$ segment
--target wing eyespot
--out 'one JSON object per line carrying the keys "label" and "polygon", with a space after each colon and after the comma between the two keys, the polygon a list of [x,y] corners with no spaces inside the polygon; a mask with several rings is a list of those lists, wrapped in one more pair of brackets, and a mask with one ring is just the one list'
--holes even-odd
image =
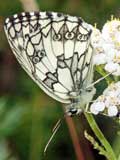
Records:
{"label": "wing eyespot", "polygon": [[40,57],[36,56],[35,55],[32,59],[32,61],[35,65],[36,64],[40,62]]}
{"label": "wing eyespot", "polygon": [[66,32],[65,37],[67,40],[72,40],[75,36],[74,32]]}
{"label": "wing eyespot", "polygon": [[53,40],[56,41],[60,41],[62,37],[60,33],[59,34],[55,34],[53,37]]}
{"label": "wing eyespot", "polygon": [[46,54],[45,50],[41,50],[41,52],[39,49],[38,54],[37,52],[38,57],[43,58]]}
{"label": "wing eyespot", "polygon": [[82,37],[82,34],[78,34],[77,36],[77,40],[80,41],[81,41]]}
{"label": "wing eyespot", "polygon": [[81,33],[77,35],[77,40],[83,42],[88,40],[89,38],[89,34],[81,34]]}

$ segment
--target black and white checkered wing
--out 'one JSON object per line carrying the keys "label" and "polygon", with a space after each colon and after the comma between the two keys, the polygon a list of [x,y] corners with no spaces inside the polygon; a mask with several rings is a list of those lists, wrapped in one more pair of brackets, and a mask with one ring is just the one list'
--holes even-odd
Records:
{"label": "black and white checkered wing", "polygon": [[5,30],[8,40],[13,51],[17,59],[21,65],[30,76],[48,95],[57,100],[64,103],[71,103],[71,98],[80,94],[80,90],[83,88],[83,84],[87,83],[86,81],[91,73],[92,48],[90,45],[90,37],[91,31],[88,25],[80,18],[70,16],[56,13],[52,12],[49,13],[45,12],[33,12],[29,13],[25,13],[17,14],[10,18],[7,18],[5,22]]}

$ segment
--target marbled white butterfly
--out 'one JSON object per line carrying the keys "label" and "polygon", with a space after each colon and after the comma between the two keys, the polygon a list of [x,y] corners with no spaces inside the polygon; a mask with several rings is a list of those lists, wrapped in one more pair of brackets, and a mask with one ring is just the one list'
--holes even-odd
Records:
{"label": "marbled white butterfly", "polygon": [[93,49],[91,45],[91,35],[92,31],[87,23],[86,23],[79,17],[74,17],[69,15],[65,15],[60,13],[50,12],[32,12],[30,13],[26,13],[16,14],[11,17],[6,19],[4,28],[10,45],[14,54],[21,65],[29,75],[38,85],[43,90],[50,96],[60,102],[68,104],[66,108],[67,115],[77,114],[85,110],[85,105],[89,103],[93,97],[95,93],[95,87],[90,88],[86,87],[92,83],[93,75],[93,65],[92,61],[93,53]]}

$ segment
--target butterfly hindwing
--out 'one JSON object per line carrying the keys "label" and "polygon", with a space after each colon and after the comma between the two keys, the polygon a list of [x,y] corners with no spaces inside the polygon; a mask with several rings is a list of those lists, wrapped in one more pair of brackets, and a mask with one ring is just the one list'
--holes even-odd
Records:
{"label": "butterfly hindwing", "polygon": [[30,76],[48,95],[61,102],[66,103],[71,103],[71,96],[77,96],[80,90],[83,86],[83,83],[87,83],[86,80],[87,80],[92,67],[91,58],[92,60],[92,48],[90,45],[90,38],[91,30],[87,24],[80,18],[70,16],[52,12],[49,13],[45,12],[33,12],[29,13],[22,13],[6,19],[5,24],[5,30],[8,40],[13,51],[15,55],[19,62],[25,70]]}

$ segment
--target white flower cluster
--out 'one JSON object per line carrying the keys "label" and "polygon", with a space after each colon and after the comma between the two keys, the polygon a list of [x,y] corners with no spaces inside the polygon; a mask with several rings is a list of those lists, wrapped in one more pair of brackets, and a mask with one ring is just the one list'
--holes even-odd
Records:
{"label": "white flower cluster", "polygon": [[117,116],[119,114],[120,106],[120,82],[116,82],[118,83],[112,83],[112,84],[108,86],[109,87],[105,89],[102,95],[97,98],[90,107],[90,112],[97,115],[99,113],[105,114],[111,117],[113,116]]}
{"label": "white flower cluster", "polygon": [[114,19],[115,20],[108,21],[103,27],[102,31],[100,32],[98,29],[94,28],[93,27],[93,31],[91,39],[93,47],[95,52],[94,59],[94,64],[96,65],[105,64],[104,69],[108,72],[110,73],[113,72],[112,74],[118,76],[120,75],[120,20]]}

